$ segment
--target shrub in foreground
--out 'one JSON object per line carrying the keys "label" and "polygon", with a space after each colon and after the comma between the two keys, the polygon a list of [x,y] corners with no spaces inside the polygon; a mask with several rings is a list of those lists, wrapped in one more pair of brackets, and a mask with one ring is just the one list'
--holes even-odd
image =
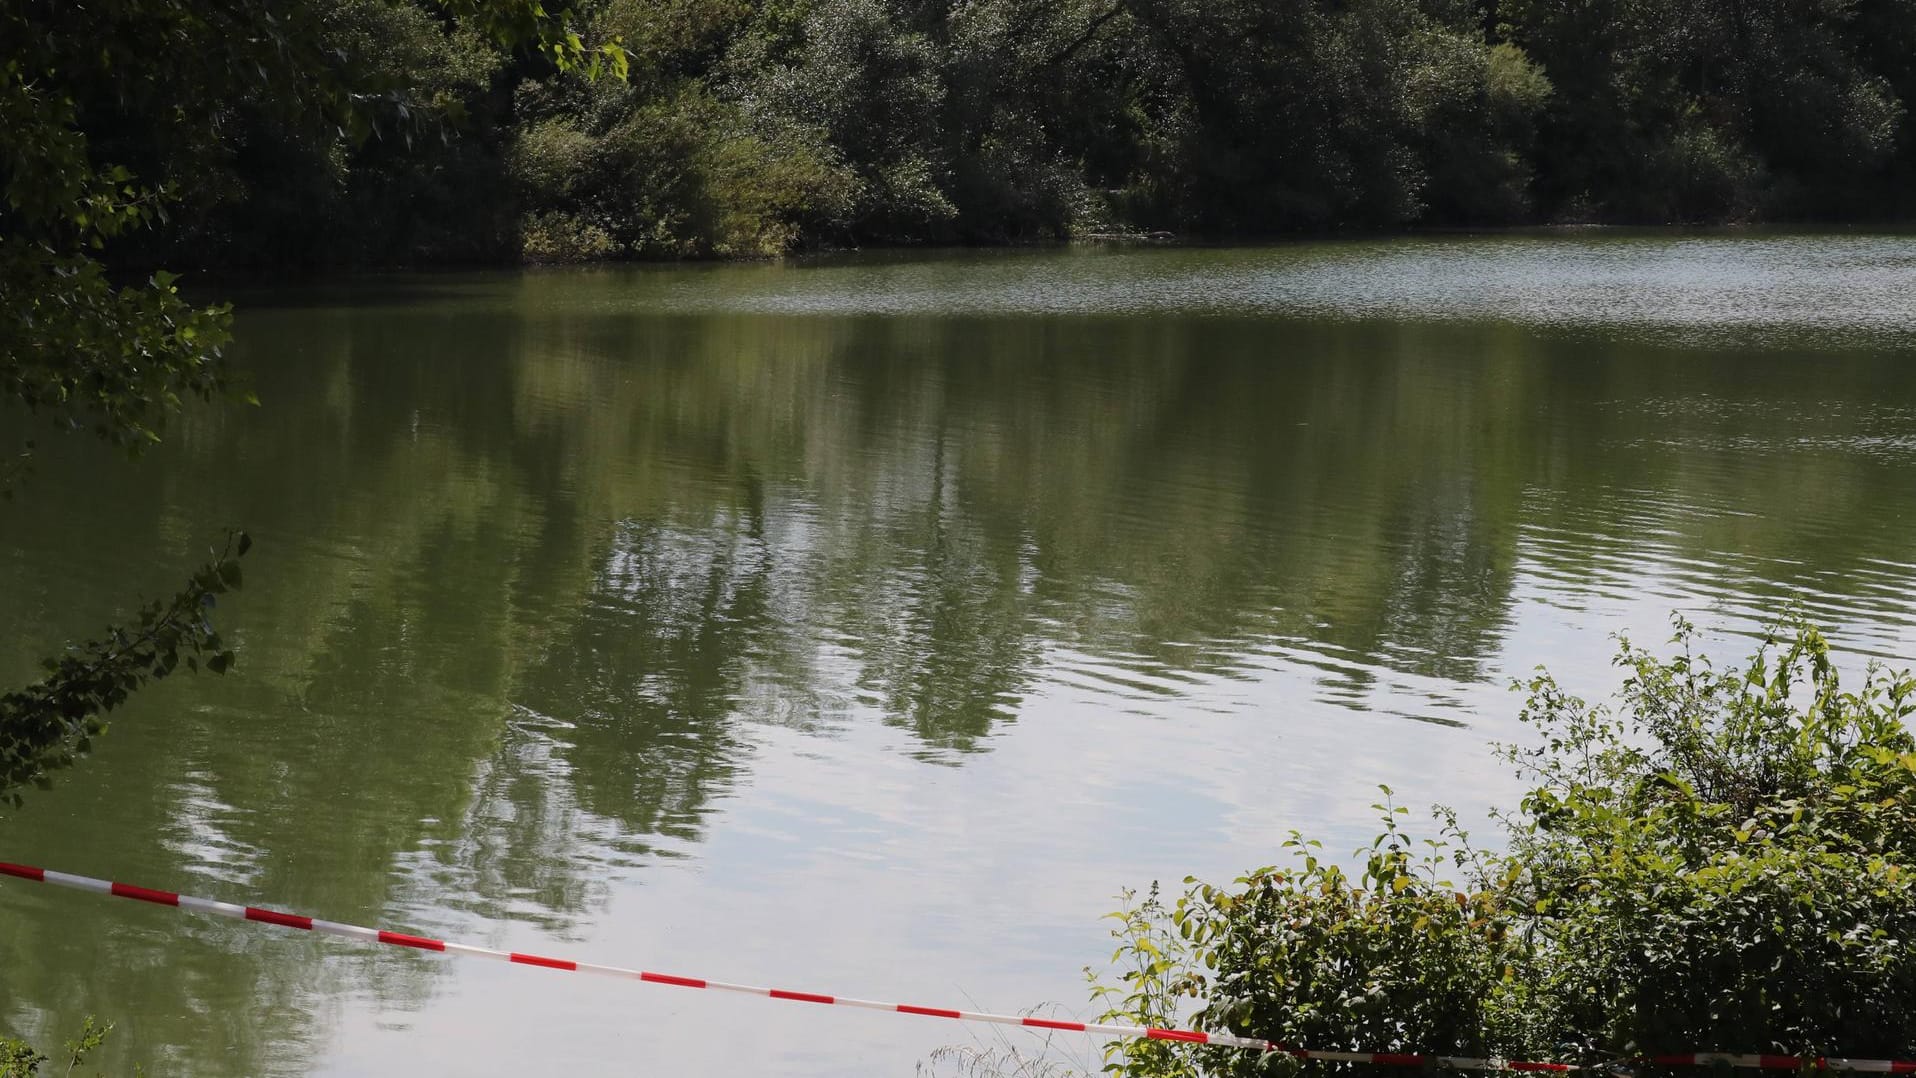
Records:
{"label": "shrub in foreground", "polygon": [[[1617,663],[1627,675],[1614,707],[1590,705],[1542,675],[1531,682],[1522,718],[1537,731],[1536,745],[1504,752],[1531,787],[1516,812],[1504,816],[1506,853],[1475,851],[1446,812],[1437,838],[1417,841],[1402,827],[1403,808],[1384,803],[1385,827],[1351,872],[1323,860],[1315,844],[1292,837],[1293,866],[1255,870],[1222,888],[1196,882],[1169,908],[1151,899],[1122,913],[1119,983],[1099,989],[1114,1018],[1173,1021],[1187,999],[1197,1026],[1314,1048],[1602,1062],[1668,1053],[1722,1051],[1908,1058],[1916,1047],[1916,743],[1904,723],[1916,706],[1916,679],[1872,666],[1855,691],[1844,691],[1823,635],[1805,624],[1789,624],[1741,668],[1719,670],[1694,651],[1694,629],[1679,621],[1675,654],[1665,659],[1624,644]],[[1157,1045],[1114,1045],[1106,1070],[1131,1075],[1279,1073],[1300,1066],[1292,1059]]]}
{"label": "shrub in foreground", "polygon": [[[0,1078],[34,1078],[41,1074],[41,1065],[54,1062],[54,1058],[38,1051],[22,1040],[0,1036]],[[75,1039],[65,1043],[63,1055],[65,1060],[61,1074],[71,1076],[88,1057],[99,1049],[113,1028],[112,1024],[98,1025],[92,1016],[88,1016]]]}

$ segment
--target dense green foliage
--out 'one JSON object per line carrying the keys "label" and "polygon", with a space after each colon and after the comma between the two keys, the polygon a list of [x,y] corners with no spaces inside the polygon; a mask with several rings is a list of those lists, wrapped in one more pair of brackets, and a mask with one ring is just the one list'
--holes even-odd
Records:
{"label": "dense green foliage", "polygon": [[[1227,237],[1310,230],[1570,220],[1649,222],[1906,216],[1916,164],[1904,106],[1916,88],[1916,12],[1897,0],[1796,3],[1510,0],[1367,0],[1286,4],[1195,0],[582,0],[540,20],[538,4],[378,0],[202,5],[183,0],[121,0],[105,5],[18,4],[7,16],[0,127],[9,136],[3,270],[61,273],[124,329],[167,324],[153,290],[109,290],[57,256],[165,216],[170,227],[119,243],[119,262],[221,269],[414,262],[763,255],[843,243],[1008,242],[1101,232],[1166,230]],[[136,42],[165,41],[164,63],[138,63]]]}
{"label": "dense green foliage", "polygon": [[[174,100],[176,85],[133,99],[75,98],[84,130],[155,189],[175,193],[175,228],[141,254],[202,267],[759,255],[840,244],[1017,241],[1101,232],[1167,230],[1215,237],[1416,225],[1890,218],[1908,215],[1916,152],[1904,112],[1916,85],[1916,11],[1898,0],[1786,3],[1776,0],[1317,0],[1280,4],[1233,0],[581,0],[558,47],[594,57],[592,43],[624,42],[630,79],[606,80],[497,43],[513,18],[451,18],[481,5],[412,0],[302,0],[265,36],[179,17],[196,4],[108,4],[163,23],[179,44],[148,78],[203,88],[186,120],[142,102]],[[32,50],[14,58],[13,95],[36,86],[33,63],[71,79],[97,66],[92,56]],[[98,67],[86,81],[118,87],[117,68]],[[324,78],[277,78],[289,68]]]}
{"label": "dense green foliage", "polygon": [[1795,1054],[1907,1058],[1916,1045],[1916,906],[1916,744],[1905,724],[1916,708],[1916,680],[1873,673],[1855,693],[1843,692],[1821,635],[1806,628],[1779,653],[1760,653],[1745,670],[1718,672],[1688,648],[1669,662],[1626,651],[1625,725],[1567,695],[1546,677],[1534,683],[1527,717],[1548,739],[1541,748],[1514,757],[1537,784],[1526,799],[1511,853],[1517,896],[1545,925],[1540,988],[1558,1028],[1608,1050],[1688,1044],[1710,1051],[1752,1046]]}
{"label": "dense green foliage", "polygon": [[[1503,855],[1473,851],[1447,818],[1441,838],[1418,844],[1397,823],[1403,808],[1382,805],[1387,825],[1352,876],[1295,838],[1296,867],[1257,869],[1224,889],[1197,883],[1168,910],[1149,901],[1120,915],[1127,967],[1103,994],[1115,1014],[1171,1021],[1182,997],[1197,999],[1197,1024],[1310,1048],[1606,1062],[1694,1050],[1901,1058],[1916,1050],[1916,900],[1916,743],[1904,723],[1916,709],[1916,679],[1871,670],[1859,690],[1843,692],[1824,638],[1806,626],[1737,670],[1719,671],[1691,650],[1693,631],[1681,626],[1678,655],[1664,660],[1626,645],[1619,662],[1628,672],[1617,711],[1584,703],[1543,675],[1532,683],[1525,713],[1541,743],[1509,755],[1534,786],[1507,823],[1511,843]],[[1111,1069],[1128,1074],[1261,1074],[1296,1065],[1289,1058],[1218,1052],[1208,1057],[1160,1044],[1114,1050]]]}

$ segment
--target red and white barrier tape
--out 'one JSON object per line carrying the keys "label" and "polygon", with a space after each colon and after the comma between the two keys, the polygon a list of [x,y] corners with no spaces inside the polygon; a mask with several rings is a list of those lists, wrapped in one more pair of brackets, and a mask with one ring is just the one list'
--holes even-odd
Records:
{"label": "red and white barrier tape", "polygon": [[[257,907],[241,905],[0,861],[0,875],[220,916],[419,950],[487,958],[557,970],[597,974],[667,986],[724,991],[800,1002],[843,1006],[964,1021],[1103,1035],[1117,1038],[1162,1040],[1278,1053],[1311,1060],[1467,1070],[1500,1070],[1556,1073],[1589,1069],[1570,1064],[1397,1053],[1350,1052],[1288,1048],[1262,1039],[1199,1031],[1104,1023],[1088,1023],[866,1000],[687,977],[489,948],[318,919]],[[1833,1058],[1808,1060],[1785,1056],[1702,1053],[1651,1057],[1647,1062],[1665,1066],[1724,1066],[1753,1069],[1813,1069],[1889,1073],[1916,1073],[1916,1062]]]}
{"label": "red and white barrier tape", "polygon": [[1288,1049],[1261,1039],[1188,1030],[1104,1023],[1088,1023],[876,1001],[702,979],[495,949],[323,920],[251,906],[245,906],[0,861],[0,874],[74,889],[122,897],[224,917],[409,948],[494,959],[564,971],[592,973],[668,986],[725,991],[809,1003],[845,1006],[964,1021],[1020,1026],[1044,1030],[1078,1032],[1121,1038],[1139,1038],[1283,1053],[1311,1059],[1420,1066],[1429,1064],[1462,1069],[1502,1069],[1561,1072],[1577,1069],[1569,1065],[1383,1053],[1357,1053]]}

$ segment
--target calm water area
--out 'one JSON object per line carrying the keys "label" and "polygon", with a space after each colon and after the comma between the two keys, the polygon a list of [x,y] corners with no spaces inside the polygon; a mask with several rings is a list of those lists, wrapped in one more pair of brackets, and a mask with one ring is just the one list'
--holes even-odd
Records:
{"label": "calm water area", "polygon": [[[1408,804],[1448,803],[1476,825],[1517,793],[1493,746],[1523,736],[1511,683],[1542,664],[1587,696],[1613,690],[1613,633],[1658,644],[1680,610],[1724,659],[1740,658],[1788,602],[1828,628],[1849,667],[1916,664],[1916,235],[1592,233],[1354,241],[1245,249],[1108,249],[855,255],[779,264],[388,276],[242,295],[235,352],[262,404],[189,408],[159,448],[133,464],[82,437],[45,437],[37,474],[0,511],[0,685],[30,682],[38,659],[175,587],[230,526],[255,536],[244,587],[217,614],[240,659],[228,677],[181,677],[137,695],[90,758],[0,822],[0,859],[495,946],[708,977],[940,1006],[1089,1014],[1082,967],[1103,965],[1118,890],[1270,864],[1293,827],[1345,850],[1367,838],[1380,782]],[[952,1023],[647,986],[349,943],[0,879],[0,1029],[63,1041],[89,1013],[117,1023],[105,1068],[161,1075],[908,1075],[939,1046],[999,1040]],[[1058,1056],[1096,1067],[1092,1043],[1062,1039]]]}

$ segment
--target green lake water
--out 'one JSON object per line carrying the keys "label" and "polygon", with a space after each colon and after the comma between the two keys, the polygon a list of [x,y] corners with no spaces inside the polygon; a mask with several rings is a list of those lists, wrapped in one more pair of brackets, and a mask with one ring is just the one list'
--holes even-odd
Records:
{"label": "green lake water", "polygon": [[[1510,681],[1545,663],[1576,691],[1608,692],[1614,632],[1658,642],[1681,610],[1732,658],[1790,601],[1829,628],[1850,665],[1916,662],[1916,236],[1790,234],[1589,236],[1426,238],[1226,250],[1148,249],[857,256],[774,265],[384,277],[242,297],[236,354],[262,405],[191,409],[142,462],[45,435],[37,474],[0,512],[0,684],[30,681],[37,659],[175,585],[230,525],[255,535],[243,590],[217,612],[241,658],[227,678],[182,678],[138,695],[91,758],[0,824],[0,858],[356,923],[669,972],[940,1006],[1087,1013],[1081,969],[1109,953],[1100,919],[1119,888],[1268,864],[1291,827],[1345,849],[1365,837],[1378,783],[1477,820],[1514,795],[1492,743],[1522,736]],[[61,1041],[90,1013],[118,1023],[106,1063],[159,1075],[416,1074],[907,1075],[937,1047],[999,1037],[932,1020],[715,995],[358,945],[0,879],[0,1029]],[[1057,1040],[1062,1059],[1092,1062],[1089,1042]]]}

